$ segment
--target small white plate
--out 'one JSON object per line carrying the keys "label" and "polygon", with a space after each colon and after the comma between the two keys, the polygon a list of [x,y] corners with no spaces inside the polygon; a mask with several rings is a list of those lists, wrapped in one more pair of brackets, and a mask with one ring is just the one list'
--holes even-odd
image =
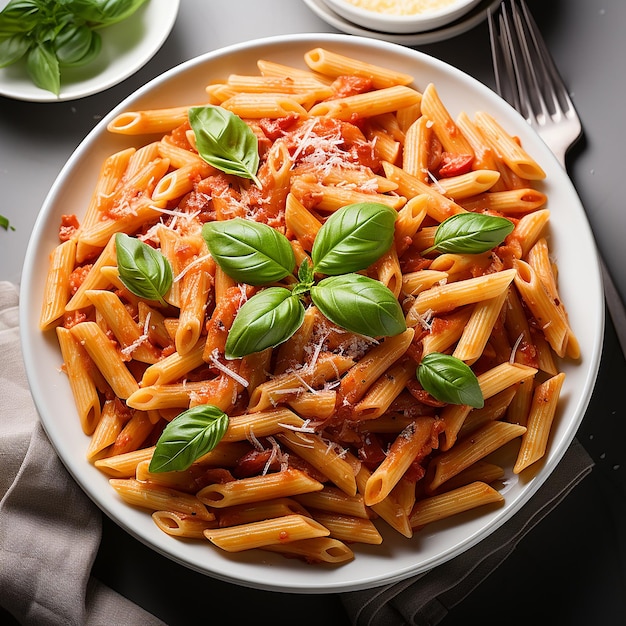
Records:
{"label": "small white plate", "polygon": [[35,102],[54,102],[78,99],[103,91],[119,83],[145,65],[161,47],[171,31],[178,13],[180,0],[149,0],[126,20],[101,30],[102,42],[101,52],[95,60],[84,67],[62,69],[61,80],[61,90],[58,96],[33,84],[27,74],[22,61],[0,70],[0,95],[19,100]]}
{"label": "small white plate", "polygon": [[303,0],[306,5],[319,17],[330,25],[345,33],[383,40],[398,44],[410,46],[434,43],[448,39],[466,32],[486,19],[489,10],[502,0],[484,0],[468,13],[458,20],[444,27],[432,30],[414,33],[403,34],[389,33],[367,29],[349,21],[330,9],[324,0]]}

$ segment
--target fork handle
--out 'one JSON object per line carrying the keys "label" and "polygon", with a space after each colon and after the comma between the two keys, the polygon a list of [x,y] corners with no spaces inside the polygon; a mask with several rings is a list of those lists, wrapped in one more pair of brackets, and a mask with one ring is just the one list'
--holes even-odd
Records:
{"label": "fork handle", "polygon": [[626,309],[608,268],[601,254],[597,253],[601,269],[606,304],[613,323],[623,355],[626,359]]}

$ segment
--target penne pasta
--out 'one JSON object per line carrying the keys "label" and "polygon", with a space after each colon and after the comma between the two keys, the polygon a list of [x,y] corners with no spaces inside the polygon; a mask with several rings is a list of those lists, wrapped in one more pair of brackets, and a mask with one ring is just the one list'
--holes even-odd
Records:
{"label": "penne pasta", "polygon": [[[207,78],[202,85],[217,133],[222,122],[237,149],[225,152],[225,135],[215,145],[185,105],[121,112],[108,124],[118,150],[103,160],[82,214],[63,216],[46,272],[40,330],[55,335],[85,441],[86,460],[104,475],[123,502],[151,515],[156,527],[173,538],[236,553],[259,549],[317,564],[343,565],[364,550],[383,553],[388,531],[409,539],[426,524],[504,500],[503,478],[511,471],[523,474],[548,453],[563,383],[561,362],[582,357],[558,287],[558,271],[546,232],[551,217],[540,165],[498,121],[483,111],[451,115],[459,103],[446,101],[427,76],[415,77],[325,48],[315,48],[291,67],[269,58]],[[457,214],[503,216],[515,225],[512,234],[477,250],[454,238],[444,250],[439,224]],[[449,394],[422,376],[418,368],[428,360],[470,369],[467,378],[478,385],[484,406],[459,404],[465,381],[445,379]],[[342,289],[323,290],[340,278]]]}

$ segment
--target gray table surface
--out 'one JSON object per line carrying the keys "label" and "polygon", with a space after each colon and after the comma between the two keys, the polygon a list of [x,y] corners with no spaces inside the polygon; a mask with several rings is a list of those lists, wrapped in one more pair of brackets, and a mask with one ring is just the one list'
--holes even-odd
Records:
{"label": "gray table surface", "polygon": [[[622,395],[626,369],[611,323],[607,318],[604,353],[596,389],[577,437],[596,461],[596,468],[567,499],[522,541],[511,557],[443,620],[444,625],[475,623],[602,625],[626,624],[626,420]],[[212,49],[265,36],[301,32],[335,32],[299,0],[227,0],[183,0],[174,29],[160,51],[137,73],[106,92],[75,101],[49,104],[26,103],[0,97],[0,214],[8,217],[15,231],[0,230],[0,279],[19,283],[28,239],[38,211],[63,164],[82,139],[110,109],[145,82],[181,62]],[[626,55],[626,3],[622,0],[529,0],[530,5],[572,95],[583,122],[585,135],[569,156],[569,171],[588,213],[593,230],[622,295],[626,299],[626,212],[622,192],[626,130],[622,112],[626,89],[624,66]],[[173,625],[189,623],[198,613],[193,599],[211,594],[220,605],[228,608],[229,624],[256,623],[349,625],[349,620],[337,596],[278,594],[231,585],[191,572],[146,548],[105,518],[102,545],[93,570],[100,579]],[[490,86],[494,86],[486,22],[450,40],[415,47],[456,66]]]}

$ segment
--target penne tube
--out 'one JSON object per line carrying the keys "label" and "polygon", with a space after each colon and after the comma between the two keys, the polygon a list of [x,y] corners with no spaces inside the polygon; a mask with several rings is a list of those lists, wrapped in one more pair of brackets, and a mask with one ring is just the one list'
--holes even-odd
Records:
{"label": "penne tube", "polygon": [[452,354],[457,358],[469,364],[474,363],[482,354],[489,339],[494,326],[500,314],[507,295],[507,290],[503,290],[500,294],[493,298],[481,301],[474,306],[472,313],[466,326]]}
{"label": "penne tube", "polygon": [[374,382],[365,395],[353,408],[351,418],[359,421],[376,419],[386,412],[394,400],[404,389],[409,380],[415,378],[416,363],[409,359],[394,364]]}
{"label": "penne tube", "polygon": [[135,450],[128,452],[95,460],[94,465],[106,475],[112,478],[134,478],[136,474],[136,468],[142,461],[151,459],[155,448],[153,445],[139,450]]}
{"label": "penne tube", "polygon": [[301,515],[307,517],[312,517],[309,513],[299,502],[292,498],[276,498],[260,502],[247,503],[228,507],[219,511],[219,527],[228,527],[275,518],[279,518],[289,515]]}
{"label": "penne tube", "polygon": [[445,481],[471,466],[475,462],[481,460],[489,454],[514,439],[522,436],[526,429],[522,426],[494,420],[473,433],[467,438],[457,443],[451,448],[435,458],[432,463],[433,475],[427,489],[431,491],[441,486]]}
{"label": "penne tube", "polygon": [[430,198],[427,195],[423,194],[414,197],[407,201],[405,205],[398,210],[398,217],[396,221],[394,238],[397,254],[400,255],[408,248],[409,240],[413,241],[427,214],[427,206]]}
{"label": "penne tube", "polygon": [[320,47],[305,52],[304,59],[308,67],[320,74],[335,78],[344,75],[353,75],[371,79],[373,86],[378,89],[382,89],[396,85],[408,85],[413,81],[413,77],[388,68],[378,66],[374,64],[342,55]]}
{"label": "penne tube", "polygon": [[416,295],[423,291],[436,285],[445,283],[448,277],[447,271],[425,269],[414,272],[403,274],[403,282],[402,289],[405,294]]}
{"label": "penne tube", "polygon": [[397,189],[397,193],[402,195],[409,199],[421,194],[425,194],[429,197],[430,201],[427,205],[427,214],[438,222],[443,222],[446,218],[458,213],[465,212],[465,209],[457,203],[444,195],[434,186],[424,182],[417,177],[413,176],[390,162],[383,162],[383,168],[387,177],[392,181],[398,185]]}
{"label": "penne tube", "polygon": [[204,533],[206,538],[221,549],[230,552],[238,552],[251,549],[264,547],[274,544],[281,544],[319,537],[329,536],[329,531],[319,523],[308,517],[300,515],[288,515],[283,517],[244,524],[228,528],[208,529]]}
{"label": "penne tube", "polygon": [[93,433],[101,419],[101,406],[97,387],[91,374],[92,366],[90,358],[81,343],[75,339],[70,330],[62,327],[57,327],[56,332],[65,369],[79,417],[83,432],[89,436]]}
{"label": "penne tube", "polygon": [[250,395],[250,399],[248,407],[249,412],[261,411],[296,398],[306,391],[320,387],[326,383],[336,379],[353,366],[354,362],[351,358],[333,354],[321,354],[314,364],[302,368],[296,372],[289,371],[257,386]]}
{"label": "penne tube", "polygon": [[407,316],[407,325],[416,326],[418,319],[417,315],[422,315],[429,311],[435,314],[450,311],[456,308],[488,299],[494,298],[504,293],[517,273],[515,269],[510,269],[469,279],[432,287],[419,293]]}
{"label": "penne tube", "polygon": [[[566,353],[569,339],[573,334],[562,310],[550,296],[540,281],[532,266],[524,261],[519,260],[514,263],[517,271],[515,284],[524,302],[530,310],[549,344],[558,356],[563,357]],[[577,348],[571,356],[575,359],[578,355]]]}
{"label": "penne tube", "polygon": [[321,563],[338,564],[344,563],[353,560],[354,554],[350,548],[344,543],[336,539],[328,537],[318,537],[289,542],[284,544],[275,544],[264,546],[263,550],[279,553],[289,557],[295,557],[300,558],[308,563],[315,564]]}
{"label": "penne tube", "polygon": [[285,78],[295,77],[299,77],[307,79],[314,79],[319,82],[329,85],[334,81],[330,78],[322,75],[318,73],[293,66],[281,64],[267,59],[257,59],[257,66],[262,76],[269,76]]}
{"label": "penne tube", "polygon": [[170,536],[189,539],[205,539],[204,531],[215,527],[216,522],[207,520],[197,519],[192,515],[180,513],[175,511],[156,511],[152,514],[152,518],[158,528]]}
{"label": "penne tube", "polygon": [[315,511],[312,517],[330,531],[329,536],[340,541],[361,543],[375,545],[380,545],[383,541],[381,534],[371,520],[362,518],[343,515],[321,511]]}
{"label": "penne tube", "polygon": [[165,510],[174,511],[192,516],[196,519],[212,521],[216,518],[194,495],[188,494],[172,489],[138,481],[134,479],[118,479],[112,478],[108,481],[122,499],[132,505],[155,511]]}
{"label": "penne tube", "polygon": [[365,486],[364,496],[366,505],[371,506],[380,502],[390,494],[417,456],[425,450],[429,453],[433,446],[433,429],[434,419],[429,417],[423,417],[417,419],[400,433],[391,446],[384,460],[369,477]]}
{"label": "penne tube", "polygon": [[147,387],[171,383],[182,378],[191,371],[204,364],[203,354],[204,350],[204,344],[203,340],[199,340],[194,348],[190,351],[183,355],[175,352],[150,365],[144,372],[140,382],[140,387]]}
{"label": "penne tube", "polygon": [[[395,498],[388,496],[379,502],[372,504],[370,508],[388,524],[392,528],[409,539],[413,533],[406,510]],[[366,486],[372,472],[363,465],[361,465],[357,475],[357,486],[359,493],[365,494]]]}
{"label": "penne tube", "polygon": [[307,108],[301,104],[296,96],[292,95],[278,94],[240,94],[238,93],[225,99],[221,104],[221,106],[242,118],[267,118],[274,119],[284,117],[292,114],[307,115]]}
{"label": "penne tube", "polygon": [[273,410],[267,410],[234,416],[230,416],[228,428],[222,439],[223,442],[231,442],[242,441],[252,438],[264,437],[282,432],[284,428],[302,429],[305,423],[303,419],[287,408],[278,408]]}
{"label": "penne tube", "polygon": [[[508,388],[515,387],[525,381],[530,381],[536,373],[536,369],[521,365],[504,362],[478,375],[477,379],[484,399],[486,400],[492,397]],[[445,424],[441,445],[441,450],[449,450],[454,446],[458,435],[471,411],[471,407],[464,405],[447,405],[442,411],[441,416]]]}
{"label": "penne tube", "polygon": [[120,134],[133,135],[159,133],[164,133],[174,129],[187,121],[187,117],[190,106],[183,106],[160,109],[122,112],[118,115],[108,124],[107,129],[110,132]]}
{"label": "penne tube", "polygon": [[299,415],[305,418],[323,420],[332,417],[335,411],[337,394],[335,390],[331,389],[325,390],[321,389],[301,394],[287,402],[288,406],[292,409]]}
{"label": "penne tube", "polygon": [[442,144],[444,150],[450,153],[475,156],[472,147],[459,128],[443,103],[435,86],[433,83],[429,83],[424,90],[421,103],[421,107],[422,115],[432,121],[433,130]]}
{"label": "penne tube", "polygon": [[87,461],[93,462],[104,452],[114,444],[128,419],[128,413],[124,414],[113,401],[107,400],[103,405],[100,418],[94,430],[86,454]]}
{"label": "penne tube", "polygon": [[156,184],[152,193],[152,199],[156,202],[165,202],[172,201],[190,192],[194,189],[195,182],[197,178],[205,178],[213,172],[213,168],[204,162],[181,165],[178,169],[164,175]]}
{"label": "penne tube", "polygon": [[355,477],[352,467],[341,456],[341,450],[339,453],[319,436],[313,433],[307,433],[297,432],[286,429],[281,433],[277,435],[277,439],[290,450],[309,463],[349,496],[354,496],[357,490]]}
{"label": "penne tube", "polygon": [[378,90],[332,100],[326,100],[315,105],[309,110],[309,115],[330,117],[340,120],[349,120],[354,114],[363,117],[370,117],[396,111],[397,109],[419,104],[421,100],[420,94],[411,88],[402,85],[392,86]]}
{"label": "penne tube", "polygon": [[475,114],[475,123],[488,140],[492,147],[501,157],[510,168],[519,176],[524,179],[537,180],[543,179],[546,175],[544,171],[539,165],[501,125],[490,115],[484,111],[480,111]]}
{"label": "penne tube", "polygon": [[417,319],[417,323],[425,326],[431,331],[422,338],[422,356],[434,352],[445,352],[460,338],[467,323],[471,315],[472,307],[464,307],[459,310],[447,315],[434,317],[429,324],[424,316],[418,315]]}
{"label": "penne tube", "polygon": [[555,416],[560,393],[565,377],[565,373],[559,373],[537,386],[533,395],[526,426],[527,430],[523,435],[519,452],[513,469],[514,473],[518,474],[542,458],[545,453],[552,423]]}
{"label": "penne tube", "polygon": [[319,491],[296,495],[295,499],[305,507],[325,511],[346,515],[353,517],[369,518],[373,515],[365,505],[363,495],[358,493],[351,496],[336,487],[326,485]]}
{"label": "penne tube", "polygon": [[474,212],[495,211],[510,215],[520,214],[524,214],[541,209],[545,206],[547,198],[543,192],[530,188],[520,188],[508,190],[494,190],[467,197],[461,199],[461,204],[466,210]]}
{"label": "penne tube", "polygon": [[128,398],[139,388],[137,383],[114,346],[99,326],[94,322],[85,321],[73,326],[70,331],[76,340],[81,343],[90,357],[109,384],[116,395],[124,400]]}
{"label": "penne tube", "polygon": [[418,530],[430,523],[438,521],[459,513],[492,503],[501,503],[504,499],[500,493],[485,483],[478,481],[444,493],[425,498],[417,502],[410,516],[411,527]]}
{"label": "penne tube", "polygon": [[[474,170],[465,174],[461,174],[453,177],[441,178],[437,180],[437,188],[440,193],[457,201],[464,200],[482,194],[493,187],[498,181],[500,177],[499,173],[495,171],[486,169],[487,170]],[[470,210],[463,204],[464,208]],[[487,196],[493,194],[484,194]]]}
{"label": "penne tube", "polygon": [[149,436],[153,429],[154,425],[148,413],[141,411],[135,411],[124,425],[110,449],[110,454],[113,456],[139,449]]}
{"label": "penne tube", "polygon": [[308,476],[305,472],[295,469],[289,469],[279,472],[245,478],[220,484],[209,485],[199,490],[197,496],[200,501],[214,508],[222,508],[240,504],[262,501],[277,498],[294,496],[303,493],[320,490],[323,488],[323,484]]}
{"label": "penne tube", "polygon": [[291,193],[302,203],[312,196],[316,198],[315,210],[324,211],[335,211],[349,204],[365,202],[374,202],[383,204],[399,210],[406,202],[406,198],[400,195],[388,195],[380,193],[357,191],[359,190],[343,185],[326,185],[315,182],[302,176],[296,176],[291,182]]}
{"label": "penne tube", "polygon": [[64,314],[66,305],[70,299],[70,278],[74,266],[76,254],[76,240],[69,239],[52,250],[48,267],[39,324],[41,330],[48,330]]}
{"label": "penne tube", "polygon": [[496,464],[485,461],[478,461],[455,476],[446,481],[440,491],[435,490],[435,493],[446,493],[458,488],[466,486],[477,481],[488,484],[505,479],[505,473],[504,468]]}
{"label": "penne tube", "polygon": [[405,331],[395,336],[389,337],[375,347],[348,372],[341,380],[339,387],[339,394],[344,404],[354,404],[362,398],[373,383],[394,363],[405,353],[414,336],[413,328]]}
{"label": "penne tube", "polygon": [[278,93],[291,94],[306,93],[316,100],[322,100],[333,96],[333,90],[328,84],[319,80],[312,75],[293,75],[288,77],[280,76],[258,76],[252,75],[230,74],[227,79],[226,85],[237,92],[254,93]]}
{"label": "penne tube", "polygon": [[407,173],[419,180],[426,185],[429,181],[429,163],[431,155],[432,137],[432,123],[426,116],[420,115],[408,128],[406,132],[402,156],[402,169]]}
{"label": "penne tube", "polygon": [[146,363],[156,363],[160,357],[160,351],[147,341],[147,335],[142,333],[140,329],[118,296],[111,291],[99,290],[87,290],[85,295],[103,318],[120,345],[122,355]]}

